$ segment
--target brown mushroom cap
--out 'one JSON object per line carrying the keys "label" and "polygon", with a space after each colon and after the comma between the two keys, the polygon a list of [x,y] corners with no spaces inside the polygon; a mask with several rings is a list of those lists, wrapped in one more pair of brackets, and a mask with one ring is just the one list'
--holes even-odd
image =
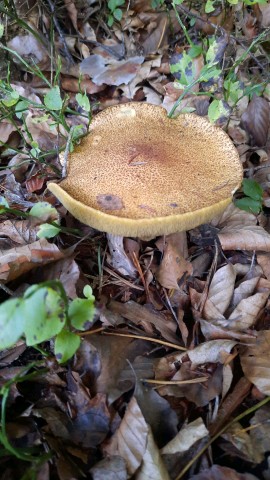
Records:
{"label": "brown mushroom cap", "polygon": [[174,119],[167,118],[167,113],[163,108],[145,103],[129,103],[110,107],[97,115],[91,125],[90,133],[70,157],[69,161],[68,176],[60,184],[49,183],[48,187],[71,213],[82,222],[102,231],[123,236],[155,236],[189,229],[206,222],[225,209],[242,180],[242,168],[237,151],[226,133],[203,118],[192,114],[183,114]]}

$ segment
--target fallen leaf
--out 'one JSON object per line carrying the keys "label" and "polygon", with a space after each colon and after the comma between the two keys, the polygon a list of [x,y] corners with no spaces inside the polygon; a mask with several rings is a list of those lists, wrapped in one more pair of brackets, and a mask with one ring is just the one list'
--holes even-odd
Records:
{"label": "fallen leaf", "polygon": [[43,186],[45,181],[45,177],[43,176],[42,176],[41,172],[37,172],[28,179],[26,180],[25,185],[26,183],[26,188],[29,193],[32,193],[42,189]]}
{"label": "fallen leaf", "polygon": [[217,465],[212,465],[212,467],[208,469],[204,470],[200,473],[191,477],[190,476],[190,480],[260,480],[253,475],[249,473],[239,473],[233,469]]}
{"label": "fallen leaf", "polygon": [[264,307],[269,296],[269,291],[267,292],[257,293],[247,298],[243,298],[231,314],[228,319],[227,325],[229,329],[234,330],[240,331],[244,331],[249,328],[253,326],[257,320],[260,313]]}
{"label": "fallen leaf", "polygon": [[46,264],[60,259],[64,257],[64,253],[59,250],[56,245],[49,243],[45,238],[28,245],[24,245],[7,250],[0,250],[0,280],[4,283],[9,282],[17,278],[23,274],[41,265],[46,265]]}
{"label": "fallen leaf", "polygon": [[246,430],[242,426],[239,422],[236,422],[228,428],[225,433],[222,434],[222,438],[231,443],[244,457],[248,461],[257,464],[262,462],[264,458],[264,454],[258,451],[256,443],[253,443],[252,438]]}
{"label": "fallen leaf", "polygon": [[144,60],[144,56],[139,56],[131,57],[125,60],[119,60],[115,63],[111,64],[100,55],[94,54],[82,61],[80,67],[81,73],[89,75],[89,76],[95,84],[100,85],[105,84],[118,86],[123,84],[126,85],[130,83],[135,77],[140,68],[140,66]]}
{"label": "fallen leaf", "polygon": [[250,423],[251,427],[250,432],[250,436],[253,442],[254,447],[254,451],[264,459],[265,454],[270,451],[269,450],[270,426],[269,418],[270,416],[270,412],[269,405],[265,405],[256,411],[253,417],[251,418]]}
{"label": "fallen leaf", "polygon": [[[236,273],[232,264],[228,264],[218,270],[214,275],[209,288],[207,300],[211,301],[212,305],[223,315],[226,311],[231,301],[235,285]],[[210,310],[207,306],[208,304],[206,300],[203,312],[204,317],[209,320],[214,319],[212,315]]]}
{"label": "fallen leaf", "polygon": [[260,391],[266,395],[270,396],[270,351],[269,347],[270,343],[270,330],[263,330],[258,332],[256,340],[245,348],[244,352],[240,354],[241,365],[244,373],[245,377],[257,387]]}
{"label": "fallen leaf", "polygon": [[178,283],[181,279],[185,279],[191,275],[193,270],[191,263],[184,258],[184,256],[187,250],[186,243],[186,234],[182,232],[174,234],[166,236],[165,241],[165,246],[162,260],[160,265],[158,269],[155,274],[156,278],[163,287],[169,289],[179,289]]}
{"label": "fallen leaf", "polygon": [[149,429],[148,425],[147,425],[135,398],[133,396],[127,407],[126,411],[119,428],[105,447],[105,451],[110,455],[119,455],[125,460],[128,473],[131,477],[140,466],[147,449]]}
{"label": "fallen leaf", "polygon": [[169,321],[166,319],[165,315],[152,309],[148,308],[137,303],[133,301],[129,301],[125,303],[115,302],[117,301],[111,301],[108,306],[108,309],[115,313],[119,314],[131,321],[136,325],[144,325],[146,329],[149,328],[149,324],[158,329],[164,338],[169,341],[174,343],[179,344],[179,338],[175,333],[177,326],[173,320]]}
{"label": "fallen leaf", "polygon": [[237,343],[235,340],[213,340],[201,344],[196,347],[192,350],[189,350],[182,355],[188,354],[189,357],[193,365],[198,365],[206,363],[220,363],[224,364],[229,356],[232,349]]}
{"label": "fallen leaf", "polygon": [[7,237],[17,244],[21,245],[25,245],[30,244],[36,241],[37,237],[38,227],[34,227],[32,223],[30,218],[25,220],[14,220],[16,221],[7,220],[1,223],[0,224],[0,237]]}
{"label": "fallen leaf", "polygon": [[200,417],[193,421],[184,425],[178,433],[166,446],[161,449],[161,454],[173,454],[186,451],[190,449],[195,442],[208,436],[208,431],[202,419]]}
{"label": "fallen leaf", "polygon": [[75,4],[72,0],[64,0],[65,6],[69,17],[76,31],[78,30],[77,20],[78,14]]}
{"label": "fallen leaf", "polygon": [[157,445],[156,446],[150,427],[148,432],[146,448],[145,452],[143,456],[142,463],[138,471],[135,476],[135,480],[170,480],[170,477],[163,461]]}
{"label": "fallen leaf", "polygon": [[254,144],[260,147],[265,145],[267,140],[270,121],[269,116],[269,105],[268,101],[264,98],[253,95],[252,99],[249,104],[246,110],[243,114],[241,118],[241,123],[244,129],[248,132],[252,139]]}
{"label": "fallen leaf", "polygon": [[0,144],[0,148],[2,143],[8,143],[8,141],[12,133],[16,131],[15,125],[7,120],[3,119],[2,119],[0,123],[0,140],[1,138]]}
{"label": "fallen leaf", "polygon": [[238,226],[230,227],[224,227],[218,235],[221,245],[223,250],[232,250],[261,251],[270,252],[270,234],[266,232],[265,228],[255,225],[248,225],[248,226],[239,224]]}
{"label": "fallen leaf", "polygon": [[[30,60],[34,65],[38,65],[41,70],[50,68],[50,60],[49,55],[46,49],[42,43],[33,35],[30,33],[26,35],[19,35],[15,37],[6,44],[12,50],[18,53],[26,62]],[[19,62],[16,56],[13,56],[14,61],[17,63]]]}
{"label": "fallen leaf", "polygon": [[94,467],[92,467],[89,471],[91,474],[93,480],[127,480],[127,474],[126,465],[124,460],[121,456],[114,455],[106,458],[96,463]]}

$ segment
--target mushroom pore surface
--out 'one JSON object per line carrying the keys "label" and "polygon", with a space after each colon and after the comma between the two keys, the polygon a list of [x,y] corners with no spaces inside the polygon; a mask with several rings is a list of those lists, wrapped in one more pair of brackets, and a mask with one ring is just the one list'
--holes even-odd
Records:
{"label": "mushroom pore surface", "polygon": [[82,222],[100,230],[123,236],[139,236],[167,234],[192,228],[206,222],[225,209],[231,201],[233,193],[241,184],[243,172],[237,151],[226,133],[203,118],[192,114],[183,114],[174,119],[169,119],[165,110],[161,107],[143,103],[130,103],[110,107],[96,115],[91,125],[90,132],[70,156],[67,177],[60,184],[49,183],[48,187],[70,212]]}

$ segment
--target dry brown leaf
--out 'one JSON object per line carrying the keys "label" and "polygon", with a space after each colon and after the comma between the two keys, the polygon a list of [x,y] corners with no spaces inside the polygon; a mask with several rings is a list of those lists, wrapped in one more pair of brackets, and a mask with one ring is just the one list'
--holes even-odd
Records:
{"label": "dry brown leaf", "polygon": [[257,261],[263,271],[263,273],[268,280],[270,280],[270,254],[257,254]]}
{"label": "dry brown leaf", "polygon": [[263,227],[255,225],[249,225],[247,226],[239,224],[238,226],[230,227],[224,227],[218,235],[223,250],[234,250],[261,251],[270,252],[270,234],[266,232]]}
{"label": "dry brown leaf", "polygon": [[[97,369],[95,376],[97,376],[95,390],[100,393],[106,393],[109,405],[124,393],[128,391],[133,387],[136,380],[136,374],[134,375],[134,369],[136,373],[136,367],[135,361],[137,357],[148,353],[152,349],[151,344],[142,340],[135,340],[128,337],[113,337],[107,336],[91,335],[89,341],[83,342],[87,345],[80,351],[81,361],[85,364],[82,370],[86,371],[94,367],[88,365],[92,362]],[[138,369],[144,378],[153,378],[154,374],[152,369],[151,364],[143,365],[139,364]],[[134,365],[132,370],[128,361]]]}
{"label": "dry brown leaf", "polygon": [[10,238],[14,242],[18,243],[19,245],[23,245],[30,244],[36,241],[37,235],[38,227],[33,227],[31,220],[31,216],[30,219],[13,221],[9,220],[4,221],[0,225],[0,236]]}
{"label": "dry brown leaf", "polygon": [[[16,52],[27,62],[28,62],[30,58],[33,63],[39,65],[40,69],[48,69],[50,66],[50,60],[49,55],[46,49],[42,43],[38,41],[38,40],[35,36],[31,34],[25,35],[19,35],[15,37],[7,43],[8,47],[12,50]],[[15,55],[13,58],[15,62],[19,62]]]}
{"label": "dry brown leaf", "polygon": [[231,203],[224,212],[220,215],[216,217],[211,221],[211,225],[212,225],[221,229],[226,228],[238,228],[246,226],[252,226],[250,225],[256,226],[257,222],[257,219],[255,215],[251,213],[243,211],[238,208],[232,203]]}
{"label": "dry brown leaf", "polygon": [[64,0],[64,1],[68,15],[76,31],[77,30],[78,30],[77,20],[78,14],[75,4],[72,0]]}
{"label": "dry brown leaf", "polygon": [[265,145],[267,140],[269,127],[269,103],[265,98],[254,95],[248,106],[246,111],[243,114],[241,118],[241,123],[243,127],[249,134],[254,144],[260,147]]}
{"label": "dry brown leaf", "polygon": [[127,476],[126,465],[124,459],[119,456],[110,456],[112,457],[107,457],[99,462],[96,463],[95,466],[90,469],[91,477],[94,480],[105,480],[103,479],[112,480],[126,480]]}
{"label": "dry brown leaf", "polygon": [[97,93],[102,91],[107,87],[104,85],[97,85],[88,78],[82,78],[82,79],[79,85],[78,79],[73,77],[63,76],[61,79],[61,87],[65,90],[69,92],[77,93],[81,91],[85,92],[88,94],[92,94]]}
{"label": "dry brown leaf", "polygon": [[240,284],[234,291],[233,293],[233,297],[230,306],[230,311],[236,307],[241,301],[242,300],[247,298],[251,296],[253,293],[258,283],[260,277],[258,276],[246,280],[241,283]]}
{"label": "dry brown leaf", "polygon": [[8,141],[12,133],[16,131],[15,125],[14,125],[7,120],[3,119],[0,123],[0,140],[1,138],[0,144],[0,148],[2,143],[8,143]]}
{"label": "dry brown leaf", "polygon": [[266,28],[270,26],[270,5],[259,5],[259,9],[260,9],[262,14],[261,25],[264,28]]}
{"label": "dry brown leaf", "polygon": [[261,311],[264,307],[269,296],[269,292],[265,292],[257,293],[251,296],[240,301],[240,302],[234,310],[229,317],[227,325],[228,325],[228,328],[232,330],[243,331],[249,328],[255,324]]}
{"label": "dry brown leaf", "polygon": [[140,87],[139,84],[153,77],[153,71],[154,67],[159,67],[161,63],[161,55],[153,59],[143,62],[136,74],[133,80],[130,81],[128,85],[121,85],[119,88],[128,99],[133,99],[137,91]]}
{"label": "dry brown leaf", "polygon": [[61,281],[68,297],[72,299],[77,298],[76,285],[79,279],[80,275],[80,271],[78,266],[74,259],[74,256],[69,256],[69,257],[61,259],[46,266],[38,270],[36,275],[34,274],[32,278],[37,283],[44,281],[53,280],[57,279]]}
{"label": "dry brown leaf", "polygon": [[258,332],[256,341],[248,346],[240,356],[242,368],[244,373],[245,377],[257,387],[260,391],[266,395],[270,395],[270,330],[263,330]]}
{"label": "dry brown leaf", "polygon": [[7,250],[0,250],[0,281],[5,283],[13,280],[25,273],[37,267],[60,259],[64,257],[64,253],[59,250],[56,245],[50,243],[45,239],[41,239],[28,245],[25,245]]}
{"label": "dry brown leaf", "polygon": [[223,327],[210,322],[203,319],[199,319],[201,330],[206,340],[223,339],[236,339],[240,341],[246,341],[254,339],[254,335],[250,333],[229,331],[227,327]]}
{"label": "dry brown leaf", "polygon": [[[29,155],[23,153],[19,153],[16,155],[9,161],[8,166],[13,174],[14,174],[15,180],[18,182],[22,182],[25,178],[25,173],[28,169],[29,166],[31,162],[29,158]],[[0,134],[1,132],[1,127],[2,121],[0,124]]]}
{"label": "dry brown leaf", "polygon": [[179,289],[178,282],[180,280],[184,277],[189,277],[192,273],[192,266],[190,262],[185,259],[187,250],[186,243],[186,234],[182,232],[169,235],[165,238],[165,244],[163,257],[160,265],[155,275],[160,284],[165,288],[170,289]]}
{"label": "dry brown leaf", "polygon": [[[28,129],[33,138],[38,144],[40,149],[47,151],[52,150],[65,144],[67,132],[66,132],[61,124],[56,128],[56,124],[51,121],[50,122],[44,121],[39,121],[42,116],[40,113],[29,110],[25,119],[25,122]],[[25,140],[30,143],[29,135],[25,135]]]}
{"label": "dry brown leaf", "polygon": [[264,454],[258,451],[256,443],[253,443],[252,438],[246,430],[242,426],[239,422],[236,422],[228,428],[225,433],[222,434],[222,437],[236,447],[246,459],[248,461],[257,464],[262,462],[264,458]]}
{"label": "dry brown leaf", "polygon": [[145,452],[142,460],[142,464],[135,476],[135,480],[170,480],[170,477],[161,456],[158,448],[154,440],[153,435],[150,428],[149,429],[147,439],[146,451]]}
{"label": "dry brown leaf", "polygon": [[[231,301],[234,289],[236,274],[233,265],[228,264],[216,271],[210,285],[208,293],[208,298],[218,311],[223,315],[226,311]],[[208,320],[207,311],[207,305],[204,309],[205,313],[204,315]]]}
{"label": "dry brown leaf", "polygon": [[184,452],[190,449],[194,443],[201,439],[205,438],[209,433],[202,419],[200,417],[193,421],[184,425],[178,433],[165,447],[161,449],[161,454],[173,454],[177,453]]}
{"label": "dry brown leaf", "polygon": [[250,432],[250,436],[252,440],[255,447],[256,452],[264,458],[264,456],[269,450],[270,426],[269,417],[270,419],[270,411],[269,404],[264,406],[257,410],[252,418],[251,417],[250,423],[251,427],[255,427],[256,428],[251,428]]}
{"label": "dry brown leaf", "polygon": [[233,469],[226,467],[217,465],[213,465],[211,468],[204,470],[200,473],[191,477],[190,476],[190,480],[260,480],[252,474],[248,473],[239,473]]}
{"label": "dry brown leaf", "polygon": [[224,364],[229,356],[232,349],[237,343],[235,340],[225,340],[214,340],[203,343],[198,346],[192,350],[189,350],[180,356],[188,355],[193,365],[198,365],[208,363],[219,363]]}
{"label": "dry brown leaf", "polygon": [[140,409],[134,396],[129,403],[119,428],[105,447],[105,451],[110,455],[119,455],[125,460],[128,472],[129,475],[133,475],[141,464],[147,448],[149,428],[145,421]]}
{"label": "dry brown leaf", "polygon": [[143,325],[145,329],[149,331],[149,326],[152,326],[159,330],[163,337],[167,340],[174,343],[179,344],[179,338],[175,333],[177,326],[174,320],[167,320],[166,316],[160,312],[155,311],[154,309],[143,306],[133,301],[129,301],[125,303],[115,302],[117,301],[111,301],[108,306],[108,309],[112,311],[113,313],[117,313],[131,321],[137,325]]}
{"label": "dry brown leaf", "polygon": [[141,64],[144,62],[144,56],[139,56],[133,57],[115,62],[115,57],[112,62],[108,59],[104,59],[102,55],[94,54],[82,61],[80,67],[81,73],[89,75],[89,76],[96,85],[114,85],[118,86],[123,84],[128,85],[136,76],[140,69]]}

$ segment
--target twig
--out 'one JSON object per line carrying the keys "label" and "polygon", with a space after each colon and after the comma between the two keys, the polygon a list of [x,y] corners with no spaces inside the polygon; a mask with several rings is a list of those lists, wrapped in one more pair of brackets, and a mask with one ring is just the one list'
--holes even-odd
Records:
{"label": "twig", "polygon": [[174,344],[173,343],[150,337],[140,335],[130,334],[123,334],[115,332],[106,332],[106,331],[102,334],[114,336],[119,336],[131,338],[141,339],[155,343],[162,344],[160,345],[166,346],[172,348],[176,350],[186,351],[187,349],[178,345]]}

